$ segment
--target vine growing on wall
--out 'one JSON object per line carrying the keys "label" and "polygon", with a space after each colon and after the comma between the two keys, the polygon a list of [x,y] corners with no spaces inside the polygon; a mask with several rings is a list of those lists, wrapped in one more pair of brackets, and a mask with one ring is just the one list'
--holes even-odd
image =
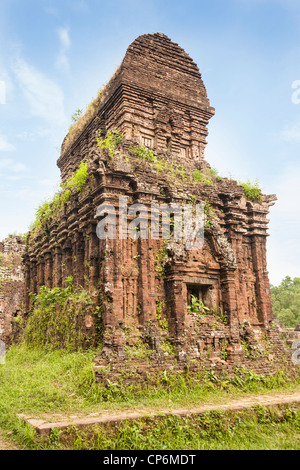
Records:
{"label": "vine growing on wall", "polygon": [[124,137],[122,133],[115,128],[112,129],[107,132],[105,139],[102,135],[102,131],[100,128],[96,133],[97,148],[107,149],[110,157],[114,157],[117,146],[122,143]]}
{"label": "vine growing on wall", "polygon": [[75,350],[84,349],[94,344],[97,338],[89,333],[85,326],[85,317],[89,311],[98,317],[98,323],[101,323],[100,308],[94,304],[94,300],[90,294],[83,288],[75,289],[73,285],[73,277],[70,276],[66,279],[67,287],[63,288],[56,287],[52,289],[42,286],[38,294],[30,294],[33,305],[33,309],[27,321],[24,336],[27,345],[33,347],[46,347],[50,349],[60,349]]}

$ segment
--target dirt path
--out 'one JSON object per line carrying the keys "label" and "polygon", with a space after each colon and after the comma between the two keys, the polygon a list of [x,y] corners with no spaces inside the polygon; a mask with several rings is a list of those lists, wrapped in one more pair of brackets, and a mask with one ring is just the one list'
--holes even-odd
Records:
{"label": "dirt path", "polygon": [[233,410],[240,410],[260,405],[266,406],[300,402],[300,391],[295,392],[255,395],[251,395],[234,399],[229,398],[221,403],[212,402],[208,403],[203,403],[198,407],[194,406],[189,408],[180,408],[170,405],[170,407],[163,409],[152,409],[146,408],[142,409],[114,411],[101,411],[84,415],[80,414],[71,416],[55,415],[46,415],[41,419],[37,419],[33,416],[17,415],[33,426],[40,435],[47,435],[54,428],[63,430],[71,426],[75,426],[79,428],[83,428],[88,425],[108,423],[116,424],[126,420],[136,420],[145,417],[167,416],[174,415],[184,416],[201,414],[207,411],[220,410],[224,411]]}

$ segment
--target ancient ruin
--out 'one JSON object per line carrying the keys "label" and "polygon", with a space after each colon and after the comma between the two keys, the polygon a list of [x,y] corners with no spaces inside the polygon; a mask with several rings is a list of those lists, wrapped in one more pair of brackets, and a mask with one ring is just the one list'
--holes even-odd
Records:
{"label": "ancient ruin", "polygon": [[25,246],[24,240],[19,236],[12,235],[0,243],[0,340],[4,342],[8,347],[16,336],[18,322],[22,321],[24,309],[23,301],[24,299],[24,281],[22,265],[22,257]]}
{"label": "ancient ruin", "polygon": [[[153,352],[153,367],[176,360],[176,364],[216,364],[225,367],[265,353],[267,341],[282,352],[283,345],[273,320],[266,256],[266,244],[269,207],[274,204],[276,196],[259,194],[251,198],[236,181],[218,176],[205,159],[205,149],[209,121],[215,111],[210,105],[198,67],[183,49],[162,33],[141,35],[129,46],[123,61],[113,77],[89,107],[86,114],[76,122],[64,140],[58,162],[63,183],[67,184],[83,162],[87,163],[87,181],[78,189],[69,191],[64,201],[41,219],[41,224],[29,234],[24,257],[25,281],[25,313],[31,309],[29,292],[36,293],[44,285],[50,288],[64,286],[66,277],[72,275],[75,285],[89,289],[101,311],[103,348],[99,357],[98,373],[101,381],[101,364],[114,360],[125,361],[135,345],[144,344]],[[162,224],[158,225],[156,237],[141,237],[138,228],[135,238],[118,236],[114,239],[98,239],[97,226],[105,214],[96,211],[102,203],[114,208],[118,226],[122,215],[119,205],[119,196],[126,198],[127,206],[140,203],[150,211],[151,204],[203,204],[205,213],[204,244],[202,250],[187,250],[184,241],[174,239],[172,229],[168,240],[162,237]],[[264,358],[266,366],[274,357],[267,354]],[[128,223],[135,219],[129,212]]]}

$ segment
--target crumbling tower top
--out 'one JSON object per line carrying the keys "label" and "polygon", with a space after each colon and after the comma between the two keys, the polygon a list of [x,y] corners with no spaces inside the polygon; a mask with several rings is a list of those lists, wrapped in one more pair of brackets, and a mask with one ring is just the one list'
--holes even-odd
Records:
{"label": "crumbling tower top", "polygon": [[58,164],[64,180],[76,168],[87,152],[87,148],[95,142],[95,133],[100,128],[104,136],[111,128],[118,128],[124,135],[124,144],[137,144],[153,149],[157,154],[168,153],[174,161],[178,161],[184,165],[196,165],[201,167],[204,162],[204,153],[209,119],[214,115],[214,109],[210,105],[198,67],[183,49],[162,33],[140,35],[129,47],[122,62],[112,78],[90,106],[86,114],[75,125],[64,140]]}
{"label": "crumbling tower top", "polygon": [[214,115],[214,110],[210,106],[205,87],[202,80],[198,67],[185,51],[178,44],[173,42],[165,35],[161,33],[154,34],[146,34],[137,38],[128,48],[122,64],[124,71],[124,79],[131,81],[132,84],[138,84],[145,89],[164,96],[165,99],[169,99],[193,106],[201,109],[210,115]]}

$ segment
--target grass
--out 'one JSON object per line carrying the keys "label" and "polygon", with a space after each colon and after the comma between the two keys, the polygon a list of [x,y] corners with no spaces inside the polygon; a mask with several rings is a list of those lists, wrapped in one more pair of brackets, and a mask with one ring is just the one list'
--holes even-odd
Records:
{"label": "grass", "polygon": [[84,431],[72,430],[68,433],[64,433],[62,437],[60,447],[66,446],[75,450],[147,450],[151,449],[160,450],[286,450],[298,450],[300,446],[300,405],[291,405],[267,407],[258,406],[253,409],[236,412],[226,412],[216,411],[204,413],[198,416],[184,417],[175,416],[154,418],[155,420],[148,418],[132,422],[124,422],[114,428],[94,427]]}
{"label": "grass", "polygon": [[241,183],[240,181],[239,185],[243,187],[243,191],[246,198],[249,200],[253,202],[260,202],[262,197],[262,192],[260,187],[258,181],[256,181],[253,183],[248,180],[246,183]]}
{"label": "grass", "polygon": [[[31,427],[18,418],[17,414],[31,415],[38,418],[48,414],[48,421],[51,421],[51,415],[61,414],[67,416],[74,414],[81,416],[93,412],[141,409],[154,411],[179,407],[191,408],[206,402],[222,404],[228,402],[229,399],[262,393],[269,393],[299,390],[299,381],[290,381],[282,374],[269,378],[264,378],[248,371],[240,371],[235,381],[217,379],[212,371],[206,371],[200,383],[191,378],[173,377],[167,372],[167,381],[162,375],[156,386],[141,388],[137,386],[127,386],[113,383],[108,387],[100,387],[95,381],[93,362],[97,352],[93,349],[79,352],[69,352],[61,350],[31,349],[22,344],[13,346],[7,351],[5,364],[0,366],[0,428],[4,435],[9,431],[18,444],[32,449],[43,448],[55,448],[59,442],[53,442],[53,437],[49,440],[38,438]],[[147,426],[147,424],[135,423],[137,435],[136,449],[153,445],[158,446],[163,442],[169,449],[186,447],[185,439],[179,442],[176,433],[180,428],[180,424],[191,428],[190,432],[196,434],[195,427],[199,424],[182,420],[176,421],[176,417],[163,419],[172,421],[174,429],[168,439],[162,431],[166,432],[166,423],[159,428],[152,426],[148,429],[138,426]],[[101,445],[103,449],[125,445],[120,436],[130,432],[123,429],[124,423],[109,432],[100,429],[92,432],[101,433],[88,445],[93,446]],[[72,437],[71,446],[87,445],[79,442],[85,441],[85,433],[77,434],[77,438]],[[256,425],[251,422],[247,428],[255,435],[259,432],[267,433],[267,428],[254,429]],[[228,446],[227,437],[222,441],[213,437],[210,445]],[[288,423],[282,422],[281,433],[289,432]],[[204,445],[205,436],[202,432],[198,446]],[[291,428],[299,421],[293,419],[289,424]],[[196,438],[192,438],[189,445],[196,445]],[[134,427],[128,425],[131,433]],[[189,435],[186,430],[186,443]]]}

